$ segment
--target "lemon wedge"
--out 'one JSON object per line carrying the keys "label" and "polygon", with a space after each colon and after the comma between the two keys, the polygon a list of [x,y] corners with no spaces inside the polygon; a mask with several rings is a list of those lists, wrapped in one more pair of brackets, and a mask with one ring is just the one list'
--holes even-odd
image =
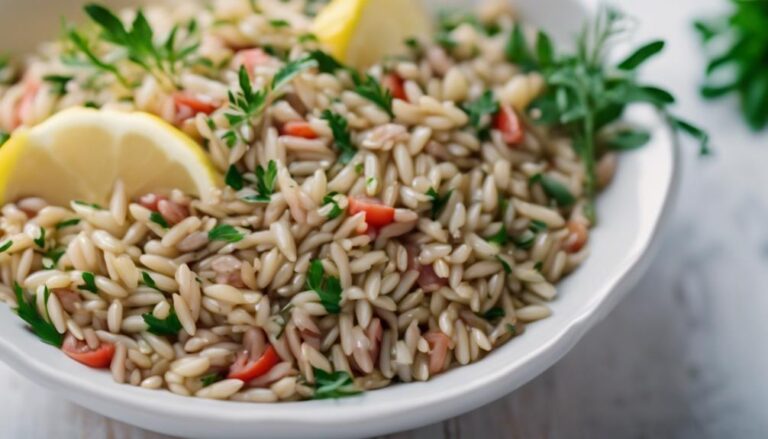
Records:
{"label": "lemon wedge", "polygon": [[41,197],[52,203],[64,205],[75,199],[96,203],[106,203],[117,179],[123,181],[128,197],[134,197],[150,192],[166,192],[174,188],[206,199],[219,182],[220,177],[202,149],[196,142],[158,117],[145,113],[130,113],[80,108],[74,108],[59,113],[33,128],[16,132],[0,149],[0,205],[27,196]]}
{"label": "lemon wedge", "polygon": [[412,37],[423,38],[430,36],[431,23],[419,0],[333,0],[321,10],[313,22],[313,31],[319,40],[332,55],[344,63],[363,70],[388,55],[395,55],[403,52],[405,39]]}

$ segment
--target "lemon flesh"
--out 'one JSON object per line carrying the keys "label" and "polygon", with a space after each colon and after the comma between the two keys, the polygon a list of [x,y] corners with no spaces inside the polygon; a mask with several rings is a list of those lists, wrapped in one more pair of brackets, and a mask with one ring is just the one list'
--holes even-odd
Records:
{"label": "lemon flesh", "polygon": [[36,127],[15,133],[0,150],[0,205],[23,197],[32,196],[40,197],[54,204],[65,205],[74,199],[95,203],[106,203],[117,179],[124,183],[127,196],[132,198],[150,192],[166,193],[174,188],[205,199],[212,195],[212,189],[218,185],[220,177],[200,146],[186,135],[156,116],[138,112],[133,113],[77,108],[60,112]]}
{"label": "lemon flesh", "polygon": [[401,54],[405,48],[405,40],[410,37],[425,38],[430,35],[430,21],[420,2],[416,0],[333,0],[320,11],[313,24],[313,31],[319,40],[332,55],[341,61],[353,67],[364,69],[380,61],[386,56]]}

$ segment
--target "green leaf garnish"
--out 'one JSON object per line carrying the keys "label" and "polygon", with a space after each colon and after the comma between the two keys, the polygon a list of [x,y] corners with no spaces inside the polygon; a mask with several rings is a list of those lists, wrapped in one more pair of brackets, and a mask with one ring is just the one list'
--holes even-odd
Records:
{"label": "green leaf garnish", "polygon": [[230,243],[235,243],[241,241],[245,236],[245,234],[239,231],[234,227],[230,225],[226,224],[219,224],[212,229],[208,233],[208,237],[210,241],[222,241]]}
{"label": "green leaf garnish", "polygon": [[435,221],[449,200],[453,192],[453,188],[440,197],[439,193],[433,188],[431,186],[425,194],[430,197],[432,203],[430,211],[430,217]]}
{"label": "green leaf garnish", "polygon": [[55,227],[58,231],[64,228],[74,226],[78,224],[81,220],[78,218],[73,218],[71,219],[62,221],[56,224]]}
{"label": "green leaf garnish", "polygon": [[[56,347],[60,347],[63,341],[63,337],[58,332],[53,324],[45,320],[39,313],[34,304],[27,302],[22,289],[18,283],[14,283],[14,290],[17,302],[17,307],[16,312],[19,317],[28,324],[41,341]],[[49,296],[50,292],[46,286],[45,291],[45,299]],[[45,302],[47,308],[47,299]]]}
{"label": "green leaf garnish", "polygon": [[142,314],[142,318],[148,326],[148,331],[156,335],[165,336],[163,335],[168,335],[172,336],[177,335],[182,328],[182,326],[174,309],[171,309],[168,316],[164,319],[159,319],[150,312]]}
{"label": "green leaf garnish", "polygon": [[272,85],[272,89],[275,90],[290,82],[295,77],[299,74],[304,71],[318,66],[318,62],[310,55],[309,55],[288,63],[281,69],[277,72],[273,78]]}
{"label": "green leaf garnish", "polygon": [[50,249],[46,252],[43,257],[43,268],[47,270],[54,269],[63,255],[66,253],[66,248],[62,247]]}
{"label": "green leaf garnish", "polygon": [[567,187],[565,186],[557,180],[545,174],[537,174],[529,179],[530,184],[540,184],[545,193],[560,206],[570,206],[576,201],[575,197],[571,194]]}
{"label": "green leaf garnish", "polygon": [[156,290],[160,291],[151,275],[145,271],[142,271],[141,276],[142,274],[142,283],[147,286]]}
{"label": "green leaf garnish", "polygon": [[224,376],[223,374],[219,373],[210,373],[201,377],[201,381],[202,387],[206,387],[211,385],[212,384],[217,382],[223,380]]}
{"label": "green leaf garnish", "polygon": [[[503,258],[498,255],[496,255],[496,259],[500,262],[506,274],[511,274],[512,270],[508,262]],[[513,244],[514,242],[514,237],[513,239]]]}
{"label": "green leaf garnish", "polygon": [[11,135],[7,132],[0,130],[0,147],[2,146],[10,139]]}
{"label": "green leaf garnish", "polygon": [[274,194],[277,174],[277,166],[275,160],[269,160],[266,170],[262,167],[260,165],[256,167],[255,171],[257,195],[252,195],[244,197],[243,200],[256,203],[268,203],[271,199],[271,194]]}
{"label": "green leaf garnish", "polygon": [[351,136],[349,132],[347,120],[342,116],[327,109],[323,111],[321,118],[328,122],[334,137],[334,143],[339,152],[339,161],[343,164],[349,163],[357,153],[357,149],[352,143]]}
{"label": "green leaf garnish", "polygon": [[2,253],[6,251],[13,245],[13,241],[11,239],[0,245],[0,253]]}
{"label": "green leaf garnish", "polygon": [[157,224],[163,228],[168,230],[169,226],[169,225],[163,216],[158,212],[152,212],[150,215],[150,221]]}
{"label": "green leaf garnish", "polygon": [[281,28],[290,27],[290,23],[287,21],[283,19],[274,19],[269,21],[270,26],[274,27],[275,28]]}
{"label": "green leaf garnish", "polygon": [[314,368],[315,384],[315,390],[313,395],[313,399],[332,399],[353,396],[361,393],[361,390],[357,388],[351,376],[346,371],[338,371],[331,373],[326,372],[318,368]]}
{"label": "green leaf garnish", "polygon": [[311,262],[307,275],[307,287],[318,295],[322,304],[328,313],[337,315],[340,311],[341,294],[342,290],[339,279],[335,277],[325,275],[324,269],[321,261],[316,259]]}
{"label": "green leaf garnish", "polygon": [[46,244],[46,229],[43,227],[40,228],[40,233],[39,237],[34,239],[33,241],[39,248],[44,249]]}
{"label": "green leaf garnish", "polygon": [[83,201],[79,200],[75,200],[74,203],[75,204],[88,207],[99,210],[103,209],[102,208],[99,204],[94,203],[90,203]]}
{"label": "green leaf garnish", "polygon": [[506,324],[505,327],[509,333],[513,336],[516,336],[517,334],[517,329],[516,325],[512,324]]}
{"label": "green leaf garnish", "polygon": [[476,131],[481,139],[486,139],[489,137],[492,120],[492,116],[498,112],[499,106],[498,102],[494,99],[492,91],[488,90],[476,100],[468,103],[464,107],[464,111],[469,115],[469,123]]}
{"label": "green leaf garnish", "polygon": [[309,53],[309,57],[315,60],[317,63],[318,68],[321,73],[328,73],[333,74],[338,70],[342,70],[347,68],[332,56],[320,50],[315,50]]}
{"label": "green leaf garnish", "polygon": [[497,245],[501,247],[507,245],[509,241],[509,238],[506,227],[502,222],[500,229],[493,235],[487,238],[486,237],[486,241]]}
{"label": "green leaf garnish", "polygon": [[329,220],[332,220],[340,216],[343,212],[338,203],[333,197],[339,193],[335,192],[331,192],[324,196],[323,201],[323,205],[331,204],[333,205],[330,212],[326,215]]}
{"label": "green leaf garnish", "polygon": [[73,76],[65,75],[47,75],[43,77],[44,81],[48,82],[51,86],[51,91],[56,95],[61,96],[66,93],[66,87],[69,82],[75,78]]}
{"label": "green leaf garnish", "polygon": [[482,314],[482,316],[485,320],[492,321],[506,316],[506,314],[503,308],[498,307],[494,307],[489,309],[489,310]]}
{"label": "green leaf garnish", "polygon": [[391,92],[388,88],[382,86],[382,84],[372,76],[367,73],[363,78],[359,77],[359,75],[354,75],[355,81],[355,92],[364,98],[372,102],[387,113],[392,118],[394,118],[394,114],[392,110],[392,104],[393,98]]}
{"label": "green leaf garnish", "polygon": [[84,281],[84,285],[78,288],[89,291],[93,293],[98,293],[98,289],[95,283],[95,275],[90,272],[83,272],[81,276],[82,280]]}
{"label": "green leaf garnish", "polygon": [[230,148],[234,145],[239,135],[239,127],[247,123],[251,123],[260,116],[266,104],[267,100],[268,91],[264,90],[260,90],[254,91],[251,84],[251,80],[245,67],[241,65],[238,75],[238,84],[239,88],[236,92],[228,91],[229,108],[229,112],[224,114],[230,125],[230,130],[226,131],[222,137]]}
{"label": "green leaf garnish", "polygon": [[229,186],[236,190],[241,190],[244,186],[244,181],[242,175],[237,168],[236,165],[232,164],[229,167],[225,175],[225,183]]}

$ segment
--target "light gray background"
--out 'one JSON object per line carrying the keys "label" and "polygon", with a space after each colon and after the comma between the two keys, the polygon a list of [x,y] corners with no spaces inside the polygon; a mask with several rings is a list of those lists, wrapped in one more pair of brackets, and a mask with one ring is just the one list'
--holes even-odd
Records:
{"label": "light gray background", "polygon": [[[735,100],[706,105],[697,97],[696,88],[704,62],[690,24],[693,17],[723,9],[726,0],[627,0],[615,2],[641,22],[635,37],[639,41],[661,36],[669,42],[665,54],[646,69],[647,79],[671,88],[679,99],[678,112],[708,128],[718,151],[712,160],[697,160],[694,144],[684,143],[684,176],[679,201],[659,255],[646,276],[608,318],[599,324],[556,366],[504,399],[460,417],[420,429],[390,436],[395,439],[550,437],[754,438],[768,436],[768,270],[768,133],[750,134],[737,117]],[[0,438],[74,438],[155,439],[163,437],[112,421],[78,407],[33,384],[0,363]]]}

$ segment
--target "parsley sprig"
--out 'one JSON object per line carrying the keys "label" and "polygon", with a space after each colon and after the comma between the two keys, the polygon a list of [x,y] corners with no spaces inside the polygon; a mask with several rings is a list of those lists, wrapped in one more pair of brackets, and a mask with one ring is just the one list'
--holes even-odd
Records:
{"label": "parsley sprig", "polygon": [[717,19],[696,21],[695,26],[706,48],[712,50],[712,55],[706,67],[706,82],[701,88],[701,95],[708,99],[714,99],[735,93],[740,98],[742,116],[753,130],[759,130],[768,127],[768,71],[765,64],[768,59],[768,4],[763,1],[734,1],[732,12],[728,15]]}
{"label": "parsley sprig", "polygon": [[464,105],[464,110],[469,117],[469,123],[476,131],[480,140],[485,140],[489,138],[490,134],[493,115],[498,112],[499,104],[494,98],[492,91],[488,90],[475,100]]}
{"label": "parsley sprig", "polygon": [[348,122],[344,117],[327,109],[322,112],[322,119],[327,121],[334,137],[334,144],[339,151],[339,161],[343,164],[349,163],[357,153],[357,148],[353,145],[348,127]]}
{"label": "parsley sprig", "polygon": [[[40,314],[34,304],[27,301],[24,292],[18,283],[14,283],[14,290],[17,302],[17,307],[16,312],[18,316],[28,324],[41,341],[56,347],[60,347],[64,338],[58,332],[53,324],[45,320]],[[50,294],[50,290],[46,287],[44,291],[44,301],[47,306],[47,301]]]}
{"label": "parsley sprig", "polygon": [[333,314],[338,314],[341,308],[340,306],[342,289],[339,279],[335,277],[326,275],[321,261],[316,259],[311,262],[307,275],[307,287],[318,295],[322,304],[328,313]]}
{"label": "parsley sprig", "polygon": [[427,190],[426,194],[431,200],[430,217],[435,221],[442,211],[449,200],[453,192],[453,188],[445,193],[442,197],[432,186]]}
{"label": "parsley sprig", "polygon": [[220,224],[211,229],[208,233],[208,237],[210,241],[221,241],[229,243],[235,243],[241,241],[245,237],[245,233],[241,232],[233,226],[226,224]]}
{"label": "parsley sprig", "polygon": [[351,376],[346,371],[338,371],[331,373],[325,371],[321,369],[314,368],[315,384],[315,390],[313,395],[313,399],[332,399],[357,395],[362,392],[355,384]]}
{"label": "parsley sprig", "polygon": [[142,318],[148,326],[148,331],[156,335],[177,335],[182,328],[182,326],[174,309],[171,309],[168,316],[164,319],[160,319],[156,317],[150,312],[142,314]]}
{"label": "parsley sprig", "polygon": [[[596,171],[596,161],[601,149],[611,145],[610,136],[604,145],[598,145],[598,140],[609,133],[605,128],[619,120],[628,105],[641,102],[650,103],[663,113],[674,129],[688,134],[700,141],[700,153],[708,154],[708,136],[704,131],[670,113],[669,107],[676,100],[670,93],[660,88],[640,83],[637,77],[637,69],[663,49],[663,42],[653,41],[638,48],[616,66],[605,61],[614,41],[626,32],[624,17],[616,10],[603,8],[595,19],[586,25],[577,38],[577,48],[575,53],[558,53],[547,35],[540,31],[533,49],[519,28],[515,27],[508,40],[506,54],[509,61],[520,65],[526,69],[540,70],[544,76],[547,84],[547,92],[532,103],[539,123],[557,125],[565,129],[574,140],[574,148],[584,163],[587,171],[585,194],[590,201],[594,198],[597,184]],[[590,202],[586,213],[594,219],[594,211]],[[647,137],[642,134],[637,139]]]}

